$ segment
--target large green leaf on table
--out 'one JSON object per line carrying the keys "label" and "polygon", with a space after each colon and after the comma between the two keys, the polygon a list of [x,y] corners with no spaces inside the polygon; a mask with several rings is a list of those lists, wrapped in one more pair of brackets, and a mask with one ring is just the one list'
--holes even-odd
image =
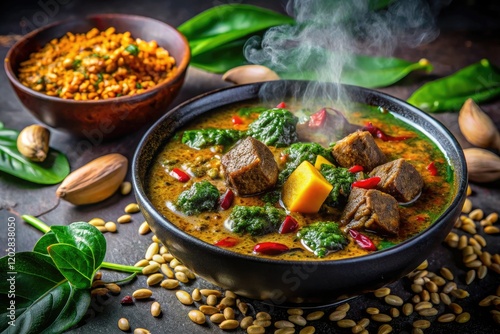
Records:
{"label": "large green leaf on table", "polygon": [[[300,48],[292,50],[287,54],[287,58],[283,64],[287,65],[285,70],[274,68],[272,64],[267,65],[273,69],[284,79],[297,79],[319,81],[328,81],[337,80],[343,83],[348,84],[356,85],[369,88],[384,87],[389,86],[399,81],[413,71],[420,70],[431,71],[433,67],[427,60],[423,59],[417,62],[411,62],[403,59],[392,57],[369,56],[363,55],[337,55],[323,48],[317,47],[313,47],[307,51],[309,52],[308,57],[303,57]],[[331,73],[329,73],[329,63],[342,68],[336,70],[339,72],[337,78]]]}
{"label": "large green leaf on table", "polygon": [[274,26],[295,23],[294,19],[288,16],[266,9],[250,5],[238,4],[230,4],[213,7],[199,14],[180,25],[177,29],[185,35],[189,42],[191,48],[191,52],[193,57],[244,37],[247,37],[257,32]]}
{"label": "large green leaf on table", "polygon": [[459,110],[463,104],[468,98],[472,98],[475,102],[480,103],[496,97],[500,95],[500,70],[491,64],[486,58],[462,69],[449,76],[426,83],[412,94],[408,100],[408,102],[421,109],[430,112],[438,112]]}
{"label": "large green leaf on table", "polygon": [[192,57],[190,64],[195,67],[214,73],[223,73],[233,68],[247,63],[243,52],[243,48],[247,38],[243,38],[226,44],[214,49]]}
{"label": "large green leaf on table", "polygon": [[[0,333],[5,334],[14,332],[18,334],[61,333],[78,323],[85,314],[90,303],[90,293],[88,289],[78,289],[69,282],[59,271],[49,256],[33,252],[21,252],[15,254],[15,267],[11,268],[9,262],[10,257],[6,256],[0,259],[0,291],[1,299],[7,303],[15,300],[15,328],[9,324],[10,310],[6,309],[12,304],[8,304],[0,310]],[[9,292],[12,282],[7,280],[13,277],[15,278],[15,299],[9,297]],[[17,274],[9,274],[13,271]]]}
{"label": "large green leaf on table", "polygon": [[64,276],[74,285],[79,288],[90,288],[95,272],[100,266],[104,258],[106,250],[106,241],[102,233],[93,226],[83,222],[78,222],[65,226],[52,226],[50,231],[40,238],[32,251],[50,255],[56,265]]}
{"label": "large green leaf on table", "polygon": [[30,161],[19,152],[17,148],[17,137],[19,133],[14,130],[4,128],[2,123],[0,123],[0,170],[25,180],[40,184],[56,184],[60,182],[69,174],[70,170],[68,159],[64,154],[54,149],[50,149],[44,162],[40,163]]}
{"label": "large green leaf on table", "polygon": [[417,62],[412,62],[402,59],[391,57],[374,57],[358,55],[353,57],[353,61],[344,68],[341,75],[341,82],[343,83],[356,85],[369,88],[384,87],[389,86],[397,82],[412,72],[418,70],[423,70],[428,72],[432,71],[433,67],[425,58]]}

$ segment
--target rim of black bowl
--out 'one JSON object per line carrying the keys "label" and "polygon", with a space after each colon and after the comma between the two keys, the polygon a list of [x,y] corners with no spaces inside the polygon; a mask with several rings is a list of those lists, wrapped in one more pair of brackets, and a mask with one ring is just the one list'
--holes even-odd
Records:
{"label": "rim of black bowl", "polygon": [[[132,166],[132,182],[135,190],[135,194],[143,205],[143,209],[152,215],[162,227],[167,229],[173,233],[188,239],[195,244],[201,247],[208,247],[211,251],[254,262],[263,262],[271,264],[289,263],[294,266],[309,262],[313,262],[319,266],[330,266],[335,263],[342,264],[357,263],[367,261],[371,262],[398,252],[401,248],[408,247],[418,242],[433,230],[447,227],[451,228],[454,222],[448,221],[454,208],[465,201],[467,185],[467,169],[463,152],[459,144],[452,133],[440,122],[419,109],[402,100],[387,94],[367,88],[344,84],[338,85],[345,87],[353,93],[360,92],[366,96],[370,96],[378,102],[385,102],[394,106],[401,106],[425,120],[442,133],[449,141],[452,147],[460,157],[458,166],[463,172],[463,177],[457,181],[457,173],[454,169],[454,182],[456,189],[453,199],[449,205],[435,221],[424,230],[394,246],[365,255],[355,257],[332,260],[282,260],[241,254],[214,245],[201,240],[180,229],[161,214],[151,202],[145,192],[145,187],[138,174],[139,162],[141,158],[143,145],[150,140],[159,125],[169,118],[179,110],[193,104],[202,104],[205,98],[216,95],[225,95],[229,100],[221,98],[221,105],[213,106],[207,109],[212,110],[231,104],[259,99],[257,94],[263,85],[275,82],[284,82],[292,84],[307,84],[307,81],[295,80],[279,80],[231,86],[209,91],[185,101],[168,112],[153,124],[144,135],[138,145],[133,157]],[[230,94],[234,90],[248,90],[247,94],[254,94],[252,99],[233,98],[242,94]],[[419,125],[410,121],[410,125],[416,127],[425,134],[442,150],[442,146]],[[153,156],[157,156],[171,136],[160,142]],[[447,152],[443,152],[449,161],[450,158]],[[181,126],[190,122],[192,118],[187,121],[183,122]],[[333,83],[322,83],[328,85],[337,85]],[[150,163],[145,169],[150,171]],[[369,105],[373,105],[367,102],[360,102]],[[388,108],[390,112],[395,108]]]}
{"label": "rim of black bowl", "polygon": [[[182,79],[183,73],[187,70],[191,57],[189,44],[185,36],[173,26],[163,21],[151,17],[129,14],[102,13],[100,14],[93,14],[80,18],[70,18],[58,21],[48,24],[36,29],[25,35],[12,46],[7,53],[4,62],[4,68],[8,78],[15,86],[24,91],[37,97],[58,102],[94,104],[119,100],[125,102],[124,100],[133,100],[137,98],[141,99],[146,95],[153,94],[160,90],[164,85],[174,83]],[[183,42],[185,46],[185,51],[180,64],[177,63],[178,59],[176,61],[177,71],[173,77],[157,84],[150,89],[138,94],[95,100],[83,100],[65,99],[41,93],[22,84],[19,80],[10,62],[11,56],[15,49],[21,44],[43,32],[57,26],[71,23],[77,21],[89,21],[104,17],[111,18],[111,17],[132,20],[145,20],[154,21],[165,26],[169,30],[177,35]],[[133,36],[136,38],[142,38],[139,36]]]}

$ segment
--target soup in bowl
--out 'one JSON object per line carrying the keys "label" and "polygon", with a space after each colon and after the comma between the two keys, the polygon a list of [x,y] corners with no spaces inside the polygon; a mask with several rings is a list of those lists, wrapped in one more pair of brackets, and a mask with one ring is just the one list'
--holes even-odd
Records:
{"label": "soup in bowl", "polygon": [[308,97],[307,103],[301,99],[308,91],[309,82],[278,81],[233,87],[210,93],[189,101],[173,110],[153,126],[143,139],[134,158],[134,184],[138,201],[147,220],[156,234],[183,263],[202,277],[220,286],[245,296],[280,303],[323,303],[372,290],[398,279],[418,266],[447,234],[458,216],[465,197],[466,173],[463,155],[453,136],[439,123],[420,111],[390,96],[359,87],[322,84],[316,96]]}

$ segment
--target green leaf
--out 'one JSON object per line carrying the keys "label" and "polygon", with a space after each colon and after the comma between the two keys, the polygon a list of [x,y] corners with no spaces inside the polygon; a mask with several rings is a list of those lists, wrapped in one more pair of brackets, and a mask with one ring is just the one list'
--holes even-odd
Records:
{"label": "green leaf", "polygon": [[341,76],[341,83],[356,85],[369,88],[384,87],[389,86],[399,81],[413,71],[420,70],[424,70],[428,72],[432,71],[433,67],[425,58],[417,62],[410,62],[402,59],[390,57],[371,57],[362,55],[358,55],[353,58],[353,63],[344,69]]}
{"label": "green leaf", "polygon": [[93,259],[76,247],[71,245],[61,243],[57,243],[48,247],[48,252],[57,267],[63,275],[71,284],[80,289],[87,289],[91,287],[94,273],[93,263]]}
{"label": "green leaf", "polygon": [[16,141],[19,133],[14,130],[2,128],[0,130],[0,170],[25,180],[40,184],[56,184],[62,181],[70,172],[69,162],[66,156],[57,150],[50,149],[44,162],[40,163],[33,162],[26,158],[18,151]]}
{"label": "green leaf", "polygon": [[247,64],[247,62],[243,53],[243,48],[247,38],[243,38],[226,44],[212,50],[200,54],[191,58],[190,66],[191,65],[209,72],[216,73],[223,73],[232,68],[242,65]]}
{"label": "green leaf", "polygon": [[[20,334],[31,333],[35,334],[42,333],[61,333],[78,323],[85,314],[90,303],[90,295],[89,290],[78,289],[70,284],[61,274],[49,256],[33,252],[21,252],[15,254],[15,275],[9,273],[13,271],[9,266],[9,257],[6,256],[0,259],[0,294],[3,301],[15,301],[15,327],[9,326],[9,312],[6,308],[9,304],[0,311],[0,333],[10,333],[14,332]],[[15,299],[9,297],[10,283],[9,279],[15,276]]]}
{"label": "green leaf", "polygon": [[[349,55],[349,61],[346,62],[340,76],[340,82],[370,88],[384,87],[389,86],[399,81],[413,71],[418,70],[432,71],[433,67],[427,60],[423,59],[417,62],[410,62],[399,58],[361,55]],[[302,57],[296,54],[297,51],[291,51],[289,57],[289,64],[295,64],[288,68],[286,72],[273,68],[284,79],[293,79],[323,81],[329,81],[337,78],[329,78],[322,69],[316,64],[323,64],[328,62],[328,59],[334,59],[336,55],[322,48],[315,48],[308,59],[306,64],[296,65],[301,63],[293,59]],[[339,63],[343,63],[342,58]]]}
{"label": "green leaf", "polygon": [[180,25],[177,29],[185,35],[189,42],[191,48],[191,52],[193,57],[226,44],[273,26],[295,23],[294,19],[285,15],[266,9],[251,5],[237,4],[230,4],[213,7],[199,14]]}
{"label": "green leaf", "polygon": [[48,247],[51,245],[58,243],[58,241],[54,233],[55,232],[49,231],[40,238],[35,245],[33,251],[44,255],[48,255]]}
{"label": "green leaf", "polygon": [[430,112],[437,112],[459,110],[463,104],[468,98],[472,98],[476,103],[484,102],[500,95],[500,71],[485,58],[480,61],[458,71],[451,75],[425,84],[413,93],[407,101],[420,109]]}

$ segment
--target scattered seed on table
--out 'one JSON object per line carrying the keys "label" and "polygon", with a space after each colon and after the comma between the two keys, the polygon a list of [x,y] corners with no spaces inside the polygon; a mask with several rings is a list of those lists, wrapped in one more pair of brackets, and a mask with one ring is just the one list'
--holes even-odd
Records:
{"label": "scattered seed on table", "polygon": [[456,317],[455,321],[459,323],[465,323],[469,321],[470,319],[470,313],[466,312],[463,312]]}
{"label": "scattered seed on table", "polygon": [[199,324],[204,324],[206,320],[205,316],[201,311],[197,310],[190,310],[188,314],[188,316],[194,323]]}
{"label": "scattered seed on table", "polygon": [[473,219],[478,221],[482,219],[484,215],[483,211],[480,209],[475,209],[469,213],[469,218]]}
{"label": "scattered seed on table", "polygon": [[200,301],[202,298],[202,296],[198,288],[196,288],[192,291],[191,295],[193,300],[196,301]]}
{"label": "scattered seed on table", "polygon": [[111,221],[107,222],[106,222],[104,226],[108,232],[112,232],[113,233],[117,231],[117,227],[115,223]]}
{"label": "scattered seed on table", "polygon": [[161,287],[165,288],[170,290],[173,289],[177,288],[179,285],[179,281],[178,281],[174,279],[164,279],[160,284]]}
{"label": "scattered seed on table", "polygon": [[351,328],[356,326],[356,322],[350,319],[344,319],[337,321],[337,325],[342,328]]}
{"label": "scattered seed on table", "polygon": [[159,284],[164,278],[163,274],[159,273],[157,273],[150,275],[147,279],[147,285],[149,286],[153,286]]}
{"label": "scattered seed on table", "polygon": [[443,303],[443,304],[448,305],[452,304],[451,303],[451,300],[449,296],[448,295],[448,294],[442,292],[442,293],[439,294],[440,298]]}
{"label": "scattered seed on table", "polygon": [[392,326],[388,324],[382,324],[378,329],[377,334],[387,334],[392,332],[393,330]]}
{"label": "scattered seed on table", "polygon": [[402,298],[396,295],[393,295],[389,294],[384,297],[385,304],[386,303],[393,306],[402,306],[404,302],[403,302]]}
{"label": "scattered seed on table", "polygon": [[221,311],[216,307],[208,305],[201,305],[199,308],[200,311],[204,314],[208,315],[212,315],[216,313],[218,313]]}
{"label": "scattered seed on table", "polygon": [[242,314],[245,315],[246,315],[247,311],[248,311],[248,307],[247,303],[243,302],[239,302],[238,304],[237,302],[237,307]]}
{"label": "scattered seed on table", "polygon": [[[222,296],[222,292],[218,290],[212,289],[200,289],[200,292],[203,296],[208,297],[210,295],[215,295],[216,297],[220,297]],[[180,264],[180,263],[181,262],[177,263]],[[175,258],[174,260],[176,260]]]}
{"label": "scattered seed on table", "polygon": [[114,294],[118,294],[122,291],[121,290],[120,286],[115,283],[107,283],[103,285],[112,293]]}
{"label": "scattered seed on table", "polygon": [[372,307],[368,307],[366,310],[367,313],[371,315],[378,314],[380,313],[380,310],[378,308]]}
{"label": "scattered seed on table", "polygon": [[123,331],[129,331],[130,329],[130,325],[128,319],[124,318],[120,318],[118,321],[118,328]]}
{"label": "scattered seed on table", "polygon": [[455,314],[451,313],[447,313],[440,315],[437,320],[438,322],[445,323],[452,322],[454,321],[456,317]]}
{"label": "scattered seed on table", "polygon": [[210,316],[210,320],[212,323],[219,324],[226,319],[223,314],[219,313],[215,313]]}
{"label": "scattered seed on table", "polygon": [[459,304],[455,303],[450,303],[452,304],[448,305],[449,307],[453,312],[453,313],[457,314],[461,314],[463,311],[463,309]]}
{"label": "scattered seed on table", "polygon": [[282,328],[280,329],[276,329],[278,330],[274,331],[274,334],[293,334],[295,333],[295,329],[293,328]]}
{"label": "scattered seed on table", "polygon": [[207,296],[207,298],[206,303],[211,306],[213,306],[217,305],[218,302],[217,297],[217,296],[212,294],[212,295]]}
{"label": "scattered seed on table", "polygon": [[271,315],[269,313],[265,312],[258,312],[255,317],[258,320],[271,320]]}
{"label": "scattered seed on table", "polygon": [[301,315],[303,314],[303,310],[299,308],[290,308],[292,309],[288,309],[287,312],[290,315]]}
{"label": "scattered seed on table", "polygon": [[177,298],[182,304],[187,305],[192,305],[193,303],[193,301],[191,295],[187,292],[183,290],[180,290],[176,291],[176,296]]}
{"label": "scattered seed on table", "polygon": [[500,228],[496,226],[485,226],[484,228],[484,232],[488,234],[496,234],[500,233]]}
{"label": "scattered seed on table", "polygon": [[136,328],[133,333],[136,334],[150,334],[150,331],[146,329],[142,328]]}
{"label": "scattered seed on table", "polygon": [[124,212],[131,214],[136,213],[140,211],[139,206],[137,203],[130,203],[124,208]]}
{"label": "scattered seed on table", "polygon": [[[234,310],[230,307],[228,307],[223,310],[223,314],[226,319],[235,319],[235,314]],[[263,326],[266,327],[268,326]]]}
{"label": "scattered seed on table", "polygon": [[257,320],[257,319],[253,321],[253,325],[255,325],[260,326],[266,328],[270,326],[272,325],[270,324],[272,324],[270,320]]}
{"label": "scattered seed on table", "polygon": [[306,316],[306,320],[311,321],[317,320],[321,319],[324,315],[325,313],[322,311],[317,311],[310,313]]}
{"label": "scattered seed on table", "polygon": [[405,303],[402,308],[403,312],[404,315],[408,316],[412,314],[413,312],[413,304],[409,303]]}
{"label": "scattered seed on table", "polygon": [[[155,235],[154,234],[151,238],[153,242],[161,243],[161,242],[157,236]],[[162,247],[166,249],[165,245],[164,247],[163,245]]]}
{"label": "scattered seed on table", "polygon": [[131,191],[132,187],[130,182],[129,181],[125,181],[120,184],[120,191],[121,195],[125,196],[129,194]]}
{"label": "scattered seed on table", "polygon": [[342,304],[338,306],[337,306],[335,310],[338,311],[342,311],[347,313],[350,309],[350,304],[346,303],[344,303]]}
{"label": "scattered seed on table", "polygon": [[279,320],[274,323],[274,326],[279,329],[282,328],[294,328],[295,326],[296,325],[291,322],[286,320]]}
{"label": "scattered seed on table", "polygon": [[304,327],[304,328],[300,330],[299,334],[314,334],[315,332],[316,331],[314,326],[308,326]]}
{"label": "scattered seed on table", "polygon": [[390,294],[391,290],[389,288],[385,287],[381,288],[380,288],[374,291],[374,295],[379,298],[384,297]]}
{"label": "scattered seed on table", "polygon": [[434,292],[430,294],[431,300],[431,301],[434,305],[438,305],[442,302],[441,301],[439,294],[440,293]]}
{"label": "scattered seed on table", "polygon": [[393,319],[389,315],[381,313],[377,314],[373,314],[371,317],[372,320],[378,322],[389,322]]}
{"label": "scattered seed on table", "polygon": [[107,288],[95,288],[91,290],[91,296],[102,296],[106,295],[109,291]]}
{"label": "scattered seed on table", "polygon": [[450,269],[449,269],[446,267],[442,267],[440,270],[441,275],[446,279],[450,281],[454,279],[454,276]]}
{"label": "scattered seed on table", "polygon": [[165,264],[166,261],[165,260],[162,255],[158,254],[154,254],[152,258],[152,260],[160,264]]}
{"label": "scattered seed on table", "polygon": [[152,263],[154,264],[150,264],[142,268],[142,274],[147,275],[149,275],[158,272],[160,268],[160,265],[156,263]]}
{"label": "scattered seed on table", "polygon": [[138,232],[140,235],[144,235],[150,232],[151,230],[149,224],[145,221],[139,226]]}
{"label": "scattered seed on table", "polygon": [[399,317],[400,313],[399,309],[395,307],[392,307],[389,311],[389,313],[392,318],[396,318]]}
{"label": "scattered seed on table", "polygon": [[488,295],[488,296],[484,298],[480,301],[478,305],[482,307],[490,306],[492,303],[493,299],[497,298],[497,296],[493,295]]}
{"label": "scattered seed on table", "polygon": [[429,309],[424,309],[418,312],[419,315],[428,317],[432,316],[437,315],[438,311],[436,308],[427,308]]}
{"label": "scattered seed on table", "polygon": [[305,326],[307,322],[305,318],[300,315],[296,314],[293,314],[288,317],[288,319],[289,321],[297,325],[301,326]]}
{"label": "scattered seed on table", "polygon": [[346,312],[342,311],[333,311],[329,316],[329,320],[334,321],[338,321],[344,319],[346,316]]}
{"label": "scattered seed on table", "polygon": [[225,320],[221,323],[219,324],[219,328],[223,329],[224,330],[231,330],[235,329],[239,326],[239,322],[238,321],[233,319],[228,319],[230,320]]}
{"label": "scattered seed on table", "polygon": [[96,226],[96,230],[97,228],[101,233],[105,233],[108,232],[105,226]]}
{"label": "scattered seed on table", "polygon": [[246,328],[247,333],[250,334],[264,334],[265,332],[265,328],[261,326],[254,325],[250,325],[250,326]]}
{"label": "scattered seed on table", "polygon": [[149,261],[145,259],[143,259],[139,261],[135,264],[133,265],[136,267],[144,267],[148,265],[149,265]]}
{"label": "scattered seed on table", "polygon": [[235,304],[235,299],[231,297],[223,297],[220,302],[220,304],[227,306],[234,306]]}
{"label": "scattered seed on table", "polygon": [[121,224],[130,223],[132,220],[130,215],[126,214],[121,216],[116,220],[116,221]]}
{"label": "scattered seed on table", "polygon": [[467,198],[465,201],[463,206],[461,212],[467,214],[471,212],[472,208],[472,204],[471,200]]}
{"label": "scattered seed on table", "polygon": [[151,306],[150,311],[153,317],[157,317],[160,316],[162,309],[161,311],[161,306],[159,302],[155,301],[156,302],[153,302]]}
{"label": "scattered seed on table", "polygon": [[412,325],[415,328],[421,329],[425,329],[429,328],[431,324],[430,321],[424,319],[421,319],[414,321]]}
{"label": "scattered seed on table", "polygon": [[133,292],[132,297],[136,299],[146,299],[152,296],[152,291],[148,289],[142,288],[143,289],[139,289]]}
{"label": "scattered seed on table", "polygon": [[246,329],[250,327],[253,323],[254,320],[252,316],[247,316],[243,318],[240,323],[240,327],[245,330]]}
{"label": "scattered seed on table", "polygon": [[175,273],[174,274],[176,279],[181,282],[183,283],[187,283],[189,282],[189,278],[187,277],[185,273],[181,272],[177,272]]}
{"label": "scattered seed on table", "polygon": [[229,297],[234,299],[236,300],[238,298],[236,294],[233,292],[229,290],[226,290],[224,294],[225,297]]}
{"label": "scattered seed on table", "polygon": [[106,223],[104,219],[100,218],[92,218],[92,219],[88,221],[88,225],[89,224],[95,227],[100,226],[104,226],[105,224]]}
{"label": "scattered seed on table", "polygon": [[[171,268],[175,268],[177,266],[182,264],[178,259],[174,258],[169,262],[169,264]],[[204,289],[200,290],[200,293],[202,290]]]}
{"label": "scattered seed on table", "polygon": [[492,224],[496,223],[498,220],[498,213],[494,212],[492,213],[490,213],[485,219]]}

